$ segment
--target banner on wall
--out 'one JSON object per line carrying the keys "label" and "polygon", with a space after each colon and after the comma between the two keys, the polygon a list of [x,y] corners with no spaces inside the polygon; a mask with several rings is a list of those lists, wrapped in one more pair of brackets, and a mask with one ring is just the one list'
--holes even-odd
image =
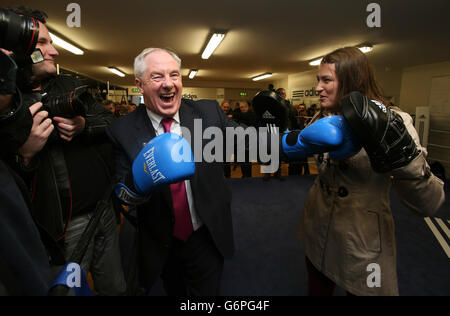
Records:
{"label": "banner on wall", "polygon": [[293,89],[292,94],[292,104],[294,105],[303,104],[310,105],[314,103],[317,103],[318,101],[319,92],[317,91],[316,91],[315,87],[310,88],[312,89]]}
{"label": "banner on wall", "polygon": [[197,94],[193,93],[191,93],[187,92],[188,93],[184,93],[182,96],[182,98],[187,99],[193,100],[197,100],[198,98]]}

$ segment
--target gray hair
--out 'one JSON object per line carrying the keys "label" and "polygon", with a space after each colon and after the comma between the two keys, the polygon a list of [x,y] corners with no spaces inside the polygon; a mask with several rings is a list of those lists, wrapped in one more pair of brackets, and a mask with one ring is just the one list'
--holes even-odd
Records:
{"label": "gray hair", "polygon": [[163,51],[167,53],[173,57],[177,63],[180,69],[181,67],[181,60],[176,53],[169,49],[161,48],[146,48],[135,58],[134,65],[134,69],[135,77],[141,79],[145,71],[147,66],[145,62],[145,57],[149,54],[156,51]]}

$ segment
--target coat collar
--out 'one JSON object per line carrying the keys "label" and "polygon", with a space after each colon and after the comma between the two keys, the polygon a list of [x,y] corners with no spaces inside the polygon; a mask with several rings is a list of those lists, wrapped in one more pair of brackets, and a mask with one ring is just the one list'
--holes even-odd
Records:
{"label": "coat collar", "polygon": [[[188,128],[192,137],[194,130],[194,119],[202,117],[194,109],[191,104],[182,99],[182,102],[179,111],[180,122],[181,126]],[[147,115],[146,106],[142,105],[135,110],[137,118],[135,122],[135,126],[136,130],[140,133],[144,133],[151,137],[150,139],[156,136],[155,130],[153,128],[151,121]]]}

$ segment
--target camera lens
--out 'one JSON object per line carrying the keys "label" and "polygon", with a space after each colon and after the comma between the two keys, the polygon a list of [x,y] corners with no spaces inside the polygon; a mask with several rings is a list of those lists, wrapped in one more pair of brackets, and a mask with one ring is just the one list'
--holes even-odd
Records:
{"label": "camera lens", "polygon": [[20,16],[12,11],[4,9],[0,9],[0,47],[12,51],[17,54],[30,55],[34,51],[39,35],[39,22],[33,18]]}

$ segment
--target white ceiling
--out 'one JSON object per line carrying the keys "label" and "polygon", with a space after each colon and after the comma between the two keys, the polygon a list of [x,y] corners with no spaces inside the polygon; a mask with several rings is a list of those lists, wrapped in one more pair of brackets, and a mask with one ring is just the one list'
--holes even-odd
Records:
{"label": "white ceiling", "polygon": [[[180,1],[130,0],[121,2],[101,0],[40,0],[14,1],[4,0],[2,6],[25,5],[46,11],[49,16],[47,25],[57,33],[82,47],[85,51],[84,56],[77,56],[58,48],[60,55],[57,60],[62,67],[98,80],[107,81],[117,85],[134,85],[133,64],[134,57],[145,47],[170,47],[181,56],[185,86],[237,87],[248,88],[256,87],[250,78],[266,72],[272,72],[274,76],[263,81],[260,85],[284,78],[288,75],[313,69],[307,62],[340,47],[370,42],[375,48],[369,55],[371,62],[382,67],[398,68],[450,60],[449,22],[450,0],[389,0],[279,0],[275,1],[259,0],[200,0]],[[209,60],[202,60],[200,56],[208,36],[213,29],[229,30],[223,42]],[[71,28],[66,25],[67,12],[65,7],[72,2],[78,3],[81,8],[81,28]],[[368,28],[366,18],[370,13],[366,11],[367,5],[375,1],[381,5],[381,28]],[[106,66],[115,66],[128,74],[125,78],[116,77],[107,70]],[[200,69],[197,77],[192,80],[187,78],[188,69]]]}

